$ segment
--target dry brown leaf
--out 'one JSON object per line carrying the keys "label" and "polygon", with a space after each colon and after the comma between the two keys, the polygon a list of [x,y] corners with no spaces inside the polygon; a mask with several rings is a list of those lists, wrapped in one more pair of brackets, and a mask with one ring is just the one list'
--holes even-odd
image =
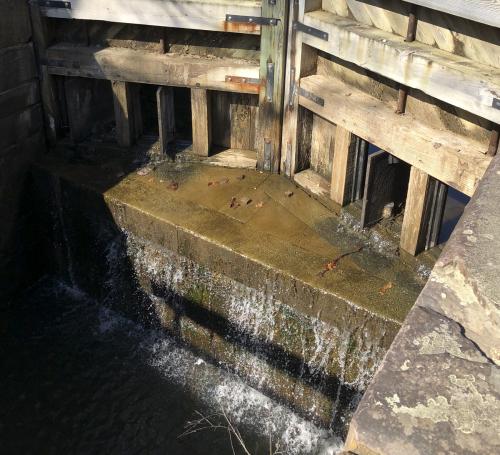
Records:
{"label": "dry brown leaf", "polygon": [[243,180],[247,177],[244,175],[240,175],[242,176],[238,176],[237,179],[239,180]]}
{"label": "dry brown leaf", "polygon": [[294,192],[292,191],[286,191],[285,194],[286,197],[292,197],[294,194]]}
{"label": "dry brown leaf", "polygon": [[242,197],[240,200],[241,204],[245,206],[249,205],[252,201],[253,200],[247,197]]}
{"label": "dry brown leaf", "polygon": [[168,189],[175,191],[177,191],[179,187],[179,184],[176,182],[172,182],[168,185]]}
{"label": "dry brown leaf", "polygon": [[257,208],[262,208],[264,205],[264,203],[265,202],[261,201],[255,204],[256,209]]}
{"label": "dry brown leaf", "polygon": [[379,294],[381,295],[385,295],[388,291],[394,287],[394,286],[392,282],[388,282],[379,290]]}
{"label": "dry brown leaf", "polygon": [[145,176],[149,174],[149,173],[153,171],[153,168],[151,166],[147,166],[142,168],[137,171],[137,174],[141,176]]}
{"label": "dry brown leaf", "polygon": [[235,208],[239,207],[240,204],[237,202],[237,198],[236,197],[232,197],[230,203],[230,208]]}

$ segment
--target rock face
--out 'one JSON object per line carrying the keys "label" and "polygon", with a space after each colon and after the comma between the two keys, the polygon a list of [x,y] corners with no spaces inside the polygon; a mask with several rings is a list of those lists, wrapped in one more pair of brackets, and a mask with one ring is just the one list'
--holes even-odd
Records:
{"label": "rock face", "polygon": [[351,424],[346,448],[359,455],[489,454],[500,453],[500,281],[500,212],[498,202],[500,195],[500,158],[496,156],[437,264],[428,283],[411,311],[359,406]]}
{"label": "rock face", "polygon": [[[359,248],[359,238],[349,239],[347,230],[337,230],[338,217],[284,178],[246,171],[215,168],[198,164],[166,165],[144,175],[132,172],[125,178],[114,179],[113,175],[124,175],[110,167],[52,164],[38,168],[36,179],[42,207],[50,206],[56,219],[55,230],[46,234],[49,249],[56,247],[59,270],[66,270],[69,279],[97,299],[170,332],[209,361],[236,372],[257,388],[285,402],[306,416],[342,431],[352,410],[398,331],[402,320],[423,286],[413,269],[395,257],[391,258],[369,250],[344,258],[334,270],[321,276],[324,265],[343,252]],[[321,233],[325,231],[342,239],[341,244],[325,240]],[[397,275],[389,290],[380,292],[396,269]],[[233,199],[240,205],[231,208]],[[49,220],[40,225],[55,225]]]}

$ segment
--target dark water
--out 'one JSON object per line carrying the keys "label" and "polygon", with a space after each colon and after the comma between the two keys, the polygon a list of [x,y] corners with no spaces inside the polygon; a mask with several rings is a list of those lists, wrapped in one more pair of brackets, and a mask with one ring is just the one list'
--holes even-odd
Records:
{"label": "dark water", "polygon": [[[269,446],[284,453],[317,453],[334,454],[339,444],[329,433],[300,418],[287,409],[247,386],[236,377],[207,364],[162,334],[139,326],[60,283],[46,279],[40,282],[3,310],[0,319],[1,350],[0,405],[0,441],[2,454],[233,454],[227,429],[206,429],[181,438],[186,422],[198,419],[197,411],[206,416],[216,414],[210,422],[226,427],[228,420],[240,431],[248,451],[253,454],[269,454]],[[233,439],[235,453],[244,453],[237,441]]]}

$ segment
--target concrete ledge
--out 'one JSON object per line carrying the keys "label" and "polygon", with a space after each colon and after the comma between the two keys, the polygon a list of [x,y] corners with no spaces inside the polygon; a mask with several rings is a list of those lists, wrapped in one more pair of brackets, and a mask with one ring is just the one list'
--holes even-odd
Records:
{"label": "concrete ledge", "polygon": [[489,454],[500,453],[500,336],[500,214],[498,203],[500,196],[500,156],[493,161],[436,266],[427,285],[406,320],[360,404],[351,423],[346,448],[359,455]]}

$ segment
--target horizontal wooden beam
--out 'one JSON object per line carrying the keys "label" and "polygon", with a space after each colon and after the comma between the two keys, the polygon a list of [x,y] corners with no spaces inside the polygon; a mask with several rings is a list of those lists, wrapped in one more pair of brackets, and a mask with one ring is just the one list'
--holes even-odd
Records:
{"label": "horizontal wooden beam", "polygon": [[102,49],[87,47],[55,46],[47,49],[47,59],[45,63],[50,74],[66,76],[74,76],[169,86],[197,87],[206,89],[233,92],[259,94],[259,84],[237,83],[225,80],[227,75],[245,78],[259,79],[259,64],[246,63],[235,59],[216,59],[200,58],[168,54],[159,54],[121,48],[106,48]]}
{"label": "horizontal wooden beam", "polygon": [[198,30],[209,30],[255,34],[260,34],[260,27],[255,24],[226,22],[226,15],[261,16],[261,0],[220,0],[216,1],[204,0],[125,0],[105,0],[71,0],[71,8],[42,8],[42,13],[48,17],[58,18],[94,20],[168,27],[183,28]]}
{"label": "horizontal wooden beam", "polygon": [[496,107],[500,92],[500,69],[478,63],[464,57],[452,54],[418,42],[405,42],[404,38],[325,11],[316,11],[305,14],[304,23],[329,34],[327,41],[303,32],[303,42],[330,54],[407,86],[417,89],[435,98],[494,122],[500,125],[500,109]]}
{"label": "horizontal wooden beam", "polygon": [[490,25],[496,27],[500,27],[500,0],[404,0],[410,3],[443,12],[474,21]]}
{"label": "horizontal wooden beam", "polygon": [[425,125],[413,118],[411,114],[399,115],[384,103],[348,85],[324,76],[316,75],[301,79],[299,104],[331,122],[340,126],[450,186],[470,196],[474,193],[475,189],[492,159],[484,153],[484,146],[471,139]]}

